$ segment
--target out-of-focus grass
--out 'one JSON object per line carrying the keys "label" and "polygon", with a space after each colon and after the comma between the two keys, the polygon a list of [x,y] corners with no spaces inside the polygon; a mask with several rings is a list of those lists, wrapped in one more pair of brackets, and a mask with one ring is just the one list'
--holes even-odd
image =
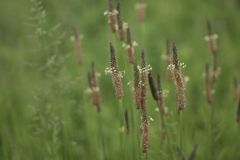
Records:
{"label": "out-of-focus grass", "polygon": [[[103,12],[107,10],[107,1],[65,1],[61,0],[43,1],[41,5],[46,11],[45,24],[32,28],[24,23],[38,24],[29,20],[34,14],[30,12],[35,3],[23,0],[18,2],[10,1],[1,2],[0,9],[0,72],[1,76],[0,111],[0,158],[6,159],[99,159],[103,153],[99,139],[98,127],[99,121],[96,110],[89,102],[89,96],[84,92],[87,88],[87,72],[90,68],[91,61],[95,61],[97,72],[102,73],[99,78],[102,106],[101,119],[106,151],[105,156],[110,159],[120,159],[118,135],[119,125],[116,112],[118,101],[115,97],[110,76],[104,74],[105,68],[109,66],[109,42],[113,42],[113,38]],[[169,109],[169,123],[177,122],[176,113],[176,99],[174,86],[166,82],[166,63],[160,56],[165,50],[165,40],[168,36],[171,41],[176,43],[179,51],[179,59],[188,66],[183,70],[183,74],[190,77],[186,90],[187,98],[187,105],[184,112],[184,152],[187,156],[195,144],[199,145],[196,159],[207,159],[209,142],[208,131],[210,106],[206,104],[204,94],[204,82],[202,76],[206,63],[212,64],[212,57],[208,44],[203,38],[207,34],[206,21],[210,19],[214,30],[218,35],[219,64],[221,68],[221,74],[219,80],[214,86],[215,128],[215,139],[216,159],[233,159],[233,155],[237,145],[237,125],[235,121],[237,102],[233,102],[232,89],[231,85],[233,76],[239,77],[239,55],[240,49],[239,30],[240,22],[238,18],[240,6],[238,1],[194,1],[164,0],[158,2],[152,1],[147,2],[146,20],[143,25],[138,22],[134,6],[137,1],[122,1],[122,12],[124,21],[128,22],[132,32],[132,39],[140,43],[135,49],[136,58],[139,63],[141,50],[145,49],[148,63],[153,67],[153,74],[160,72],[163,78],[163,88],[169,90],[169,95],[166,99],[166,104]],[[149,115],[156,120],[150,124],[150,147],[149,158],[155,159],[159,158],[159,148],[160,141],[157,137],[158,114],[154,111],[156,105],[148,93]],[[73,43],[70,40],[72,26],[76,26],[78,31],[84,35],[82,42],[83,66],[77,66]],[[131,100],[131,86],[126,85],[130,80],[127,76],[123,79],[125,96],[123,101],[126,108],[133,107]],[[35,30],[41,26],[54,36],[45,36],[35,39],[30,39],[26,37],[37,35]],[[121,43],[117,41],[119,65],[120,70],[127,70],[123,59],[125,52],[120,48]],[[174,142],[178,143],[177,135],[173,135],[177,130],[168,123]],[[51,65],[42,68],[53,56],[57,56]],[[60,27],[55,30],[50,29],[60,23]],[[61,45],[54,45],[56,41],[61,41]],[[138,153],[139,146],[136,146],[135,152]],[[130,157],[138,157],[128,152]],[[132,145],[129,150],[134,150]],[[136,110],[132,110],[133,115]]]}

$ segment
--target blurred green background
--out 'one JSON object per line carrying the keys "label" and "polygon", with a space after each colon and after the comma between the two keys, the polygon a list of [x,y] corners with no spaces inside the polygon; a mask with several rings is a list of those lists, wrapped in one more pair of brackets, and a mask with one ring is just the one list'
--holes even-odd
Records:
{"label": "blurred green background", "polygon": [[[88,1],[62,0],[40,1],[14,0],[0,2],[0,107],[0,158],[5,160],[38,159],[123,159],[118,139],[119,135],[118,105],[118,101],[114,94],[110,75],[105,75],[104,71],[109,65],[109,43],[114,41],[113,35],[110,31],[107,21],[107,17],[102,14],[107,10],[108,2],[95,0]],[[240,159],[239,148],[239,125],[235,121],[237,106],[237,102],[233,100],[233,93],[232,80],[235,75],[239,80],[240,60],[240,19],[240,0],[204,0],[200,1],[180,0],[144,1],[147,5],[145,22],[139,23],[135,7],[137,0],[122,0],[122,13],[123,19],[131,29],[132,39],[139,44],[135,49],[135,56],[140,65],[140,50],[145,49],[147,60],[152,67],[153,76],[160,72],[163,79],[163,88],[169,90],[169,94],[166,98],[166,104],[169,110],[167,121],[172,135],[172,148],[174,148],[174,158],[177,154],[178,138],[177,128],[173,124],[178,121],[174,84],[168,83],[166,79],[166,62],[160,57],[165,51],[165,41],[166,37],[177,44],[180,61],[185,63],[187,67],[183,70],[183,74],[190,78],[186,88],[187,105],[184,111],[183,151],[188,156],[196,143],[198,147],[195,159],[209,159],[209,130],[210,108],[214,106],[214,153],[215,159]],[[212,106],[206,104],[204,93],[204,80],[203,75],[206,63],[212,64],[213,58],[208,45],[204,38],[207,34],[207,20],[211,20],[213,30],[219,37],[217,41],[221,71],[219,79],[213,86],[215,92]],[[149,115],[156,120],[150,124],[150,142],[148,159],[171,159],[164,147],[160,150],[159,146],[161,139],[158,134],[158,114],[155,110],[156,105],[148,91]],[[120,71],[126,70],[126,75],[123,79],[124,91],[123,105],[130,110],[130,115],[134,115],[131,86],[126,84],[132,80],[132,67],[125,63],[126,54],[121,46],[122,42],[117,40],[116,47]],[[101,74],[99,81],[102,104],[102,111],[99,115],[90,102],[89,96],[86,92],[88,85],[87,76],[91,61],[95,62],[97,72]],[[139,147],[139,139],[132,136],[130,140],[125,136],[126,146],[126,153],[124,159],[142,159]],[[77,28],[79,34],[83,34],[82,46],[83,66],[78,66],[74,48],[74,44],[71,40],[73,25]],[[136,121],[137,116],[133,116],[132,121]],[[102,146],[101,137],[106,144]],[[115,7],[117,1],[113,0]],[[134,130],[138,126],[133,126]],[[137,136],[137,131],[133,131]]]}

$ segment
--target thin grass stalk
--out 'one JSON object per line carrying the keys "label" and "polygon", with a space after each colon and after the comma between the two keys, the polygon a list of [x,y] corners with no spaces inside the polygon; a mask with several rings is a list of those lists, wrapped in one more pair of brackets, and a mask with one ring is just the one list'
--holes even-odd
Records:
{"label": "thin grass stalk", "polygon": [[99,146],[101,147],[99,147],[102,151],[102,156],[101,156],[103,160],[104,160],[108,159],[106,157],[106,149],[105,145],[103,132],[102,125],[102,120],[100,114],[98,114],[98,122],[99,136]]}
{"label": "thin grass stalk", "polygon": [[213,130],[214,122],[214,109],[215,107],[214,102],[211,107],[210,123],[210,143],[211,143],[210,147],[211,147],[209,151],[210,151],[210,158],[213,159],[215,158],[214,153],[214,134]]}
{"label": "thin grass stalk", "polygon": [[236,117],[237,126],[236,135],[236,143],[237,141],[236,145],[237,143],[236,147],[233,157],[233,159],[237,159],[240,155],[239,151],[240,145],[240,140],[239,142],[240,137],[239,139],[240,127],[240,101],[239,99],[238,105]]}
{"label": "thin grass stalk", "polygon": [[180,134],[180,142],[181,154],[181,158],[184,157],[183,152],[183,110],[180,110],[179,113],[179,120]]}
{"label": "thin grass stalk", "polygon": [[124,148],[125,144],[124,140],[124,136],[123,133],[126,127],[124,125],[124,117],[123,104],[122,99],[123,98],[119,99],[119,106],[120,104],[119,113],[120,126],[119,131],[120,137],[119,141],[120,139],[120,144],[122,156],[122,159],[126,159],[125,155],[126,156]]}
{"label": "thin grass stalk", "polygon": [[240,143],[239,139],[240,139],[238,135],[239,135],[240,131],[240,126],[238,123],[237,129],[237,133],[236,138],[237,136],[237,141],[236,141],[238,145],[237,145],[235,153],[236,157],[240,157],[239,149],[240,147]]}
{"label": "thin grass stalk", "polygon": [[186,156],[185,155],[182,151],[180,147],[177,148],[179,156],[181,156],[181,160],[187,160]]}
{"label": "thin grass stalk", "polygon": [[160,74],[158,74],[157,78],[158,86],[157,90],[158,94],[158,103],[160,108],[159,108],[161,111],[164,117],[165,113],[165,105],[163,91],[162,87],[161,78]]}
{"label": "thin grass stalk", "polygon": [[236,117],[236,122],[239,123],[240,123],[240,101],[239,99],[238,106]]}
{"label": "thin grass stalk", "polygon": [[76,27],[73,27],[72,30],[73,30],[74,40],[75,46],[75,50],[77,57],[77,61],[80,66],[82,65],[82,59],[81,46],[80,37],[79,39],[78,33]]}

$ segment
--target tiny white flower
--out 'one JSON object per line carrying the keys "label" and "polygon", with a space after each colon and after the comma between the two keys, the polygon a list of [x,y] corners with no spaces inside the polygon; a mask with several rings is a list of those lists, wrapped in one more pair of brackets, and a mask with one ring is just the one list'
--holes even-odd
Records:
{"label": "tiny white flower", "polygon": [[75,39],[74,35],[73,37],[72,35],[70,38],[70,41],[74,41]]}
{"label": "tiny white flower", "polygon": [[205,36],[204,39],[206,41],[210,41],[212,38],[212,40],[216,40],[218,37],[218,35],[216,34],[214,34],[210,36],[209,35]]}
{"label": "tiny white flower", "polygon": [[169,70],[173,71],[175,67],[175,65],[173,64],[169,64],[167,68]]}

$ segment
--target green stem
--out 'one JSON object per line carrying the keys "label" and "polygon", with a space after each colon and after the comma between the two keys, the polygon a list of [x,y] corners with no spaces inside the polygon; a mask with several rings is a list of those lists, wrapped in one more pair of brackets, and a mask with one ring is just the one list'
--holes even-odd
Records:
{"label": "green stem", "polygon": [[106,160],[107,159],[106,156],[105,148],[104,137],[102,133],[103,133],[102,130],[102,122],[101,117],[99,112],[98,114],[98,119],[99,133],[99,143],[100,147],[102,150],[102,156],[101,156],[103,160]]}
{"label": "green stem", "polygon": [[183,141],[182,143],[183,139],[183,135],[182,137],[183,133],[183,114],[182,116],[183,113],[182,112],[184,111],[180,110],[179,113],[179,120],[180,126],[179,124],[180,128],[180,157],[181,155],[180,160],[182,160],[183,154]]}
{"label": "green stem", "polygon": [[214,118],[214,105],[210,106],[211,107],[211,111],[210,115],[211,113],[210,118],[210,144],[211,142],[210,147],[210,159],[214,159],[214,139],[213,132]]}
{"label": "green stem", "polygon": [[[162,123],[162,129],[164,129],[166,134],[168,147],[170,154],[171,155],[173,155],[172,152],[173,154],[170,142],[170,137],[167,130],[165,123],[165,118],[164,120],[163,114],[158,102],[157,101],[157,105],[159,109],[161,121]],[[172,160],[174,156],[171,156],[171,158]],[[162,141],[163,143],[163,140]]]}
{"label": "green stem", "polygon": [[232,159],[238,159],[240,155],[239,153],[240,145],[239,137],[240,131],[240,124],[236,124],[239,125],[237,127],[236,140],[237,143],[235,152],[234,153],[234,158]]}
{"label": "green stem", "polygon": [[[123,126],[124,128],[124,116],[123,112],[124,114],[123,110],[123,106],[122,99],[123,98],[119,99],[119,103],[120,107],[119,114],[120,125],[120,129],[122,129]],[[124,149],[124,145],[123,134],[121,130],[119,131],[120,135],[120,143],[122,154],[122,158],[125,159]]]}

